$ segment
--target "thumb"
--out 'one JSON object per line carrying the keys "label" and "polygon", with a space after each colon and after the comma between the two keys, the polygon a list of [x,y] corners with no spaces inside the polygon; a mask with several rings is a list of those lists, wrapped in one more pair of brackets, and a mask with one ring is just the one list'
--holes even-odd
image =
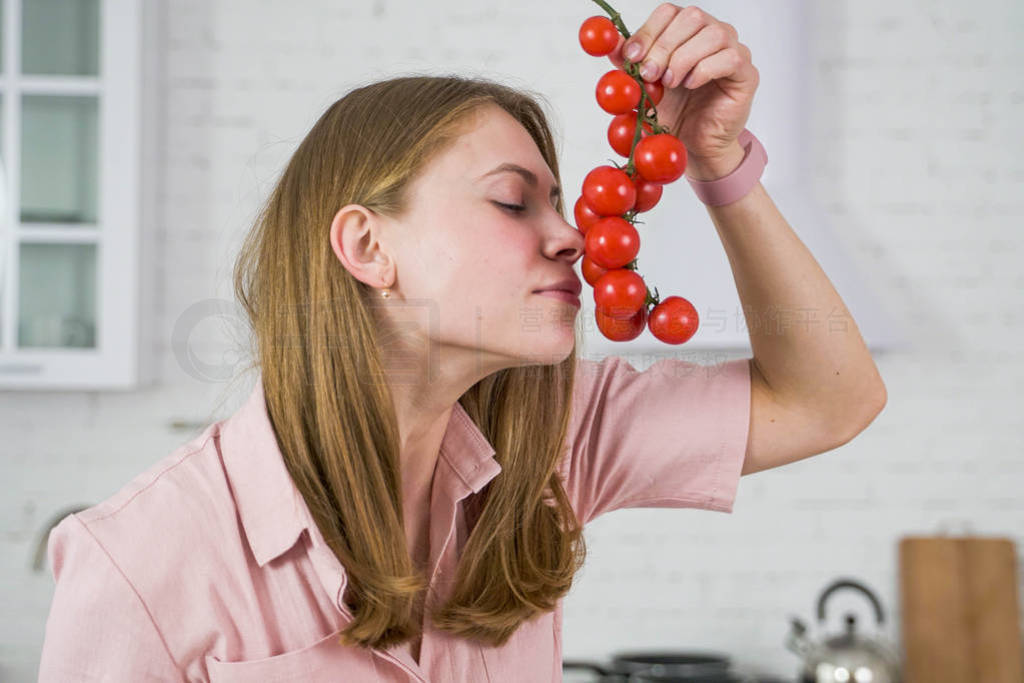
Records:
{"label": "thumb", "polygon": [[625,60],[622,54],[622,49],[626,39],[619,33],[619,40],[614,50],[607,55],[609,59],[615,67],[622,68]]}

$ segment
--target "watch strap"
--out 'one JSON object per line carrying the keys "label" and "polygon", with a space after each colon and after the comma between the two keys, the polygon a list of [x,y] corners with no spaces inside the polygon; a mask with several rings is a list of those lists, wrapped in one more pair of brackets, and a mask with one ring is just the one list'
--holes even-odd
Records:
{"label": "watch strap", "polygon": [[696,180],[687,176],[688,181],[699,199],[708,206],[720,206],[732,203],[747,195],[759,181],[768,160],[766,150],[757,138],[745,128],[736,139],[745,150],[744,158],[736,169],[724,177],[713,180]]}

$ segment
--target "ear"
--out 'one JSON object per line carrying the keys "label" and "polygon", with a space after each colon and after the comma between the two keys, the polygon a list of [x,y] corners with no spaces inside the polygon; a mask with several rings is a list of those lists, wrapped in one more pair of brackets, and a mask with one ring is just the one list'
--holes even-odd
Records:
{"label": "ear", "polygon": [[382,220],[379,215],[358,204],[349,204],[339,210],[332,220],[329,236],[332,249],[343,266],[357,279],[374,287],[391,287],[393,282],[394,260],[380,239]]}

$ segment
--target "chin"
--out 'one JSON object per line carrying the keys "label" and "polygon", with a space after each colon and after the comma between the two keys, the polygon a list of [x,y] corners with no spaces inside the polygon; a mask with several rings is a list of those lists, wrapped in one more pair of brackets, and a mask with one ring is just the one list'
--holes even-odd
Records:
{"label": "chin", "polygon": [[543,349],[536,348],[531,351],[528,357],[533,360],[532,364],[555,365],[563,362],[570,356],[575,346],[575,340],[574,335],[570,334],[561,343],[553,344]]}

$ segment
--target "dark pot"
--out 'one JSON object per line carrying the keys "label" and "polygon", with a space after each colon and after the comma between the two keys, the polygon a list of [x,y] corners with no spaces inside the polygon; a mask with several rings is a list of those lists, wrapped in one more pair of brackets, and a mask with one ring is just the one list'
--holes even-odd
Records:
{"label": "dark pot", "polygon": [[631,651],[617,654],[613,656],[611,665],[579,660],[563,660],[563,671],[584,670],[595,674],[595,683],[786,683],[777,679],[746,677],[730,672],[731,661],[728,655],[710,652],[654,651]]}

